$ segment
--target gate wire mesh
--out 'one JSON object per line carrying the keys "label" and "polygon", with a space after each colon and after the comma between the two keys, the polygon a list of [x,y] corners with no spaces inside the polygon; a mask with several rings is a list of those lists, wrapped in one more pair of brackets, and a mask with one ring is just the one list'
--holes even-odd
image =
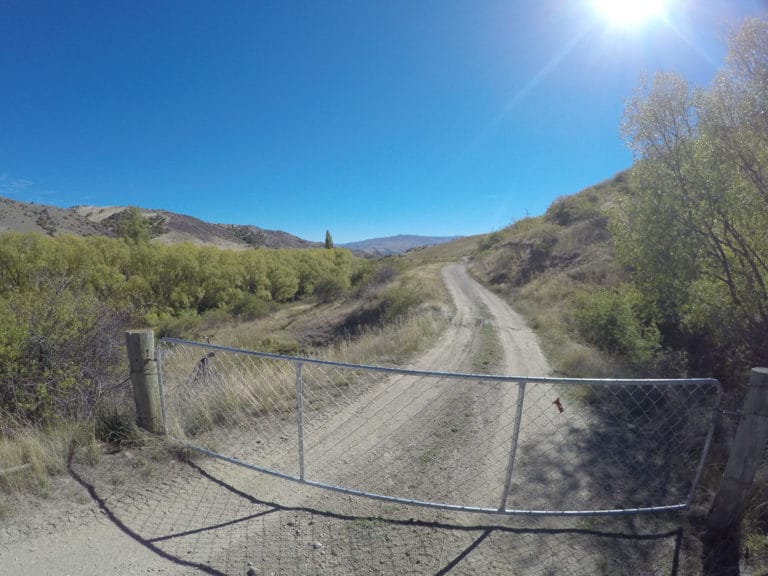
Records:
{"label": "gate wire mesh", "polygon": [[289,479],[376,498],[448,509],[509,514],[550,515],[620,514],[685,508],[691,501],[711,439],[720,399],[720,385],[711,379],[618,381],[499,377],[421,372],[349,365],[251,352],[167,338],[158,343],[166,432],[178,442],[211,455]]}

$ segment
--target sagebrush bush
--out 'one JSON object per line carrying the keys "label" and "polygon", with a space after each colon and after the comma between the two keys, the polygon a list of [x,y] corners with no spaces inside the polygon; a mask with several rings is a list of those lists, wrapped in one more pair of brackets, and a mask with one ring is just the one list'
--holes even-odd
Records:
{"label": "sagebrush bush", "polygon": [[232,314],[240,319],[248,321],[264,317],[270,312],[270,303],[255,295],[251,294],[244,294],[237,299],[232,308]]}

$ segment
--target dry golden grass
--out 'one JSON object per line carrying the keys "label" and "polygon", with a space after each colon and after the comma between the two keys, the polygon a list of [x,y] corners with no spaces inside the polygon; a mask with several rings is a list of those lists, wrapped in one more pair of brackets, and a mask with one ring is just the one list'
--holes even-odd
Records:
{"label": "dry golden grass", "polygon": [[92,426],[79,423],[66,423],[44,428],[32,427],[16,427],[0,439],[0,489],[6,492],[32,491],[43,495],[47,493],[50,475],[63,473],[66,469],[69,455],[74,445],[86,446],[89,457],[96,458],[98,451],[94,450],[96,444]]}
{"label": "dry golden grass", "polygon": [[356,364],[402,365],[419,353],[428,349],[439,337],[446,326],[446,316],[438,313],[436,309],[430,309],[398,321],[384,328],[372,328],[353,340],[341,340],[333,346],[318,353],[318,357],[328,360]]}

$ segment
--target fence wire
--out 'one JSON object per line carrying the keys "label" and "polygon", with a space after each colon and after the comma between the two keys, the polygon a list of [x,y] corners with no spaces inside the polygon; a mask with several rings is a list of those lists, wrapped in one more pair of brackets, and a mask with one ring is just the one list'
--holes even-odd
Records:
{"label": "fence wire", "polygon": [[[595,381],[539,378],[510,378],[380,369],[261,354],[165,338],[159,342],[165,422],[168,434],[179,442],[212,455],[290,479],[394,502],[403,502],[448,509],[517,514],[599,514],[680,509],[690,503],[712,433],[720,395],[718,382],[708,379],[657,381]],[[261,490],[273,490],[278,503],[285,483],[231,467],[224,480],[234,485],[259,483]]]}

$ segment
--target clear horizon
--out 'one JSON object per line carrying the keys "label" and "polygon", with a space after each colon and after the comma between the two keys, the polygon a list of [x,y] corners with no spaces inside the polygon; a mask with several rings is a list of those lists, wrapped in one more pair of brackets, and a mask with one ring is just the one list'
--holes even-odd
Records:
{"label": "clear horizon", "polygon": [[668,0],[663,8],[641,21],[608,21],[595,0],[493,1],[479,3],[470,1],[365,3],[159,2],[155,3],[59,2],[4,3],[0,11],[0,194],[17,200],[56,205],[132,205],[187,214],[211,222],[255,225],[322,242],[327,229],[338,244],[394,235],[463,236],[491,232],[527,215],[541,214],[553,200],[609,178],[630,166],[633,158],[619,136],[624,100],[633,94],[643,73],[676,71],[694,85],[706,86],[723,63],[727,30],[745,16],[766,16],[765,0],[714,1]]}

